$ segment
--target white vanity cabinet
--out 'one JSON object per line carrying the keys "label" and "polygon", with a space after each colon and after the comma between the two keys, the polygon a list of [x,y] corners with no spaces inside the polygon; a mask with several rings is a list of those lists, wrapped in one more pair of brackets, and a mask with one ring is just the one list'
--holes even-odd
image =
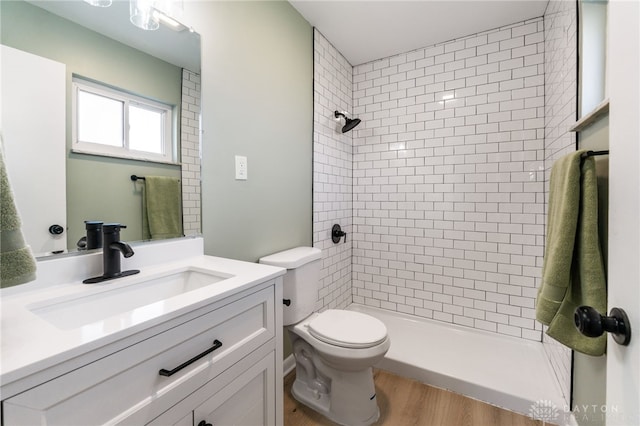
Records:
{"label": "white vanity cabinet", "polygon": [[282,330],[280,277],[216,302],[197,311],[198,316],[184,314],[185,322],[173,320],[155,327],[158,332],[135,343],[3,401],[3,425],[84,425],[116,424],[120,425],[169,424],[187,425],[210,424],[274,425],[282,423]]}
{"label": "white vanity cabinet", "polygon": [[[265,354],[256,353],[244,359],[235,366],[208,383],[190,396],[150,423],[155,426],[164,426],[168,425],[181,426],[192,425],[196,426],[217,425],[270,425],[275,423],[275,393],[268,392],[270,385],[275,379],[275,366],[274,351]],[[189,411],[188,416],[184,416],[185,411]]]}

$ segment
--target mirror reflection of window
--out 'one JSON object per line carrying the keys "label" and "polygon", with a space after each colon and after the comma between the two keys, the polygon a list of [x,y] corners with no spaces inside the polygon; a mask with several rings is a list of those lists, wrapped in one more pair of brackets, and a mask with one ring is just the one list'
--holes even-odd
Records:
{"label": "mirror reflection of window", "polygon": [[120,101],[112,99],[82,90],[78,90],[78,140],[88,142],[119,147],[123,146],[123,130],[124,126],[123,117],[124,103]]}
{"label": "mirror reflection of window", "polygon": [[164,111],[156,109],[146,108],[142,106],[129,105],[129,149],[134,150],[159,154],[164,154],[164,146],[163,141],[165,136],[163,132]]}
{"label": "mirror reflection of window", "polygon": [[176,162],[173,156],[175,143],[172,137],[173,107],[97,83],[73,78],[75,111],[73,127],[75,134],[73,141],[74,151],[88,154],[103,155],[121,158],[129,158],[163,162]]}

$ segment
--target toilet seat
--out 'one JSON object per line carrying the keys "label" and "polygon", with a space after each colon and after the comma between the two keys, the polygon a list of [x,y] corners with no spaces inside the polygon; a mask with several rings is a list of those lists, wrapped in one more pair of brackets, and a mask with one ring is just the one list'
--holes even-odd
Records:
{"label": "toilet seat", "polygon": [[368,315],[352,311],[329,309],[319,314],[308,323],[308,331],[315,338],[326,343],[336,346],[347,348],[369,348],[377,345],[383,342],[387,337],[387,330],[385,325],[379,320]]}

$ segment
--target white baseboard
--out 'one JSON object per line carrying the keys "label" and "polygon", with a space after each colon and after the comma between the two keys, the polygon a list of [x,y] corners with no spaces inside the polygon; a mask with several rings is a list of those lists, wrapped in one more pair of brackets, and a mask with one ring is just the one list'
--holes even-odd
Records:
{"label": "white baseboard", "polygon": [[283,376],[289,375],[288,374],[292,371],[293,371],[296,365],[295,359],[293,354],[291,354],[286,358],[284,359],[283,364]]}

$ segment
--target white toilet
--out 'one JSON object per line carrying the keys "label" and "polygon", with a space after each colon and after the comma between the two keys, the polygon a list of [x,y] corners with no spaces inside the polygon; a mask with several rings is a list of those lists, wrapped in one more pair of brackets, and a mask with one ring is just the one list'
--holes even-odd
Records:
{"label": "white toilet", "polygon": [[260,263],[287,268],[284,278],[283,299],[284,325],[288,327],[296,363],[296,379],[292,388],[292,393],[296,400],[314,409],[336,423],[349,426],[368,425],[379,419],[379,413],[373,379],[372,366],[382,358],[391,346],[385,325],[379,320],[368,315],[352,311],[329,309],[319,314],[313,312],[317,298],[321,258],[321,250],[309,247],[299,247],[261,258]]}

